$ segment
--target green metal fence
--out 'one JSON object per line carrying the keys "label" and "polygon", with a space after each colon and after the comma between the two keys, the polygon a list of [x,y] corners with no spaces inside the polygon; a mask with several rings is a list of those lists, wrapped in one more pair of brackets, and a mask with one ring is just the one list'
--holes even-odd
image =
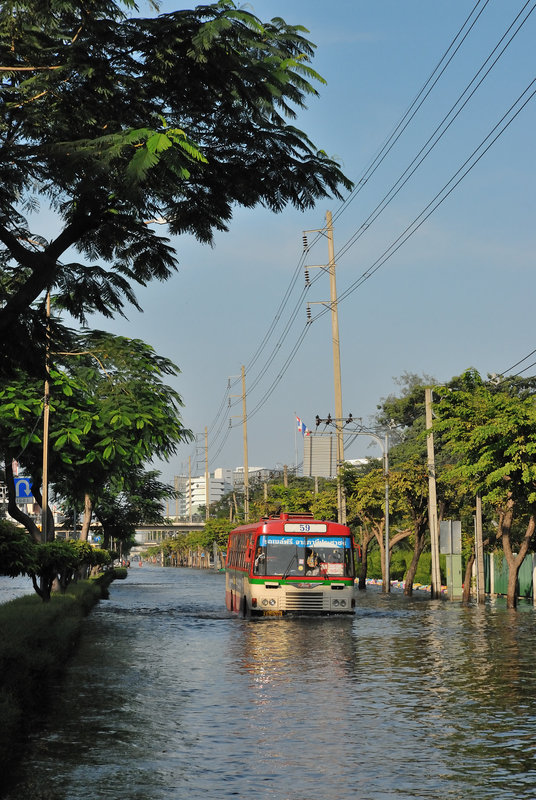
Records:
{"label": "green metal fence", "polygon": [[[485,564],[486,591],[491,593],[492,589],[494,594],[504,595],[507,593],[508,579],[508,564],[502,552],[497,552],[490,555],[493,556],[493,569],[494,575],[493,588],[491,585],[490,574],[490,556],[486,553]],[[518,576],[518,586],[517,595],[522,598],[533,599],[533,571],[535,558],[533,554],[528,554],[525,558],[521,565]]]}

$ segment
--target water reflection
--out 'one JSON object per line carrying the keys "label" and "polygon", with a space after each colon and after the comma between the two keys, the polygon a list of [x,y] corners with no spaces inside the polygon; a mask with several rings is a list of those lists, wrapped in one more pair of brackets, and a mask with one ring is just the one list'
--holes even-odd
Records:
{"label": "water reflection", "polygon": [[48,732],[37,738],[24,780],[9,800],[82,800],[88,797],[121,800],[176,800],[187,796],[207,800],[254,795],[257,800],[373,800],[446,798],[450,800],[534,800],[536,699],[534,610],[529,607],[513,613],[496,603],[480,608],[397,595],[386,597],[374,590],[359,594],[355,617],[242,620],[228,616],[223,604],[223,576],[187,570],[143,568],[112,588],[112,597],[88,619],[86,637],[58,701]]}

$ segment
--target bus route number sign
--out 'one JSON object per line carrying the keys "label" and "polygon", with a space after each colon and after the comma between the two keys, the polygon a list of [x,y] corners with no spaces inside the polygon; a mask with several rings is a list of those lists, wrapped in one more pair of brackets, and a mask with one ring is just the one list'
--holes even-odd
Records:
{"label": "bus route number sign", "polygon": [[324,523],[285,523],[284,528],[284,532],[311,533],[325,533],[327,530],[327,525]]}

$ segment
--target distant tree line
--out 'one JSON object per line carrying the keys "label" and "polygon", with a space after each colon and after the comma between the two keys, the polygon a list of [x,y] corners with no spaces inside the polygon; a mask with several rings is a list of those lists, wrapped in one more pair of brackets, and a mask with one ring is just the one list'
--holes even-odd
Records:
{"label": "distant tree line", "polygon": [[[415,581],[422,583],[425,576],[430,580],[428,552],[426,569],[420,568],[421,555],[430,548],[425,403],[425,387],[432,386],[438,511],[439,519],[461,519],[466,590],[470,587],[471,569],[475,556],[474,521],[477,492],[482,497],[485,548],[489,552],[502,551],[509,570],[507,604],[515,607],[519,567],[534,545],[536,498],[536,378],[495,376],[485,379],[472,367],[440,387],[432,377],[406,373],[398,381],[400,391],[380,401],[373,424],[378,432],[389,428],[391,443],[389,458],[389,544],[391,573],[404,580],[404,593],[411,596]],[[347,520],[360,546],[361,560],[358,566],[358,588],[365,588],[371,554],[385,581],[385,478],[383,464],[375,459],[357,467],[346,464],[340,475],[346,493]],[[269,481],[265,487],[254,483],[250,500],[250,519],[286,512],[308,512],[321,519],[337,520],[337,489],[335,480],[319,479],[317,492],[312,479],[290,475],[286,484],[278,480]],[[204,531],[164,543],[168,553],[183,553],[195,547],[209,548],[214,544],[223,549],[228,531],[243,522],[243,508],[234,492],[210,506],[211,517]]]}

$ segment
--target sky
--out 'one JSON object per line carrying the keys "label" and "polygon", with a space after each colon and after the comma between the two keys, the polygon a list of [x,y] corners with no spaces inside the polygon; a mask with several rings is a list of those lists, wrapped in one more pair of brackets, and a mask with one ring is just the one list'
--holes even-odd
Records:
{"label": "sky", "polygon": [[[193,475],[204,473],[206,427],[210,470],[244,464],[240,367],[245,366],[249,466],[277,468],[302,462],[303,440],[296,430],[296,415],[314,430],[316,416],[335,415],[331,320],[323,303],[329,299],[329,278],[320,270],[310,270],[312,285],[304,292],[303,265],[327,265],[328,253],[325,235],[303,256],[302,231],[323,228],[328,210],[333,214],[340,343],[343,412],[370,424],[383,397],[401,391],[397,379],[405,373],[432,376],[439,384],[473,366],[483,374],[534,371],[534,312],[535,289],[534,160],[535,97],[514,117],[535,87],[533,74],[536,13],[531,14],[502,54],[502,49],[534,4],[513,0],[333,0],[259,0],[244,5],[264,21],[280,15],[289,23],[304,25],[317,48],[312,65],[327,81],[294,123],[341,165],[343,171],[359,188],[343,202],[329,198],[304,214],[290,207],[276,215],[263,209],[237,209],[228,233],[216,235],[212,249],[186,236],[174,240],[181,267],[172,279],[137,291],[143,313],[128,311],[128,320],[91,319],[91,325],[145,341],[180,367],[181,373],[171,382],[183,399],[182,422],[197,435],[167,464],[157,464],[165,481],[188,472],[189,458]],[[350,459],[380,454],[366,437],[359,437],[344,453]],[[453,106],[458,109],[496,59],[488,74],[446,130],[438,128]],[[460,181],[434,211],[444,187]],[[469,90],[463,94],[488,57],[487,64]],[[514,26],[491,58],[491,53],[514,22]],[[314,320],[307,326],[307,302]],[[176,7],[166,0],[162,12]],[[412,234],[415,220],[423,222]]]}

